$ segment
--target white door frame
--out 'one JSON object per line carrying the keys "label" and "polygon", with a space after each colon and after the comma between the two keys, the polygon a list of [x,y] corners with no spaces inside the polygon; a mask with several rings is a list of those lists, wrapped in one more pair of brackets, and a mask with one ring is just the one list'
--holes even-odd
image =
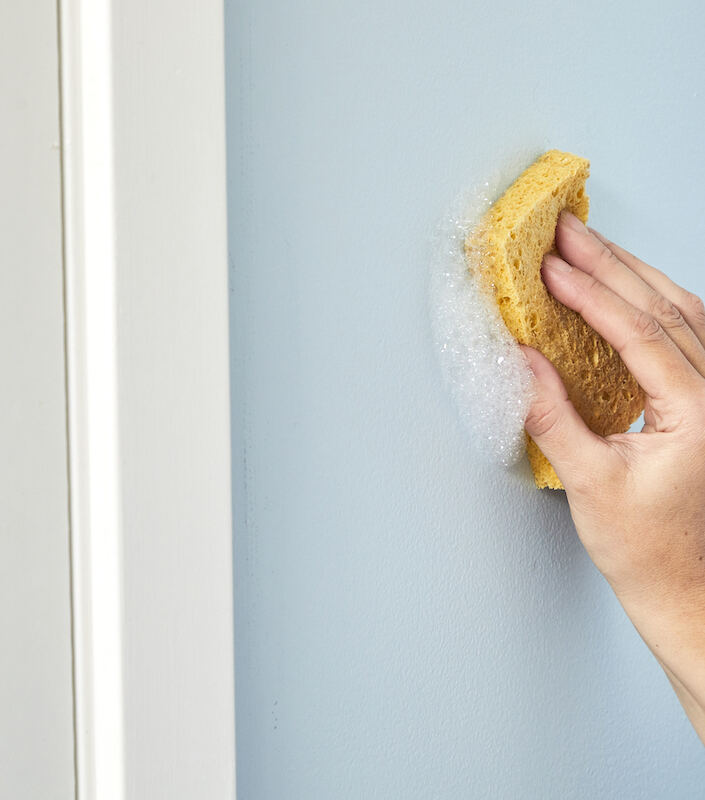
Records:
{"label": "white door frame", "polygon": [[77,778],[79,800],[138,798],[234,798],[235,765],[226,208],[223,10],[220,0],[59,0],[60,23],[66,332]]}
{"label": "white door frame", "polygon": [[56,0],[35,0],[30,3],[0,2],[0,315],[0,362],[2,366],[2,391],[0,395],[0,727],[0,798],[75,798],[74,761],[69,536],[64,349],[64,324],[57,20]]}

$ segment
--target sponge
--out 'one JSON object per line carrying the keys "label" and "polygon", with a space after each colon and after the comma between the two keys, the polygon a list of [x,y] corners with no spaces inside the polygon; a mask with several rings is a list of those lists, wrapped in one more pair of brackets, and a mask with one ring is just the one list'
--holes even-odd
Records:
{"label": "sponge", "polygon": [[[567,209],[583,221],[587,221],[589,203],[584,184],[590,172],[587,159],[556,150],[549,150],[521,174],[465,240],[465,249],[469,268],[492,293],[508,330],[521,343],[537,348],[554,364],[578,413],[592,430],[602,436],[626,431],[643,411],[644,399],[641,389],[614,349],[575,312],[565,307],[547,292],[540,275],[543,256],[548,252],[555,252],[555,231],[560,211]],[[527,450],[537,487],[563,488],[555,471],[533,440],[526,434]]]}

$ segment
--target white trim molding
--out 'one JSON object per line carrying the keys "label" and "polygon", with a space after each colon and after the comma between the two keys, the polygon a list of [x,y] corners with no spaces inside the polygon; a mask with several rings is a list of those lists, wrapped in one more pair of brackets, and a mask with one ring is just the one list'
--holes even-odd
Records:
{"label": "white trim molding", "polygon": [[74,722],[72,670],[70,580],[70,537],[67,466],[62,223],[57,23],[56,0],[39,0],[29,3],[0,2],[0,252],[0,363],[2,367],[2,391],[0,395],[0,686],[0,798],[49,798],[63,800],[75,799]]}
{"label": "white trim molding", "polygon": [[109,3],[64,3],[62,20],[63,160],[65,224],[64,232],[69,416],[73,586],[74,674],[77,748],[77,778],[79,797],[99,797],[114,800],[124,797],[122,645],[119,460],[118,456],[117,353],[114,208],[111,34]]}
{"label": "white trim molding", "polygon": [[60,25],[69,442],[73,581],[73,618],[78,798],[87,799],[235,797],[235,771],[228,347],[228,321],[222,4],[214,0],[60,0]]}

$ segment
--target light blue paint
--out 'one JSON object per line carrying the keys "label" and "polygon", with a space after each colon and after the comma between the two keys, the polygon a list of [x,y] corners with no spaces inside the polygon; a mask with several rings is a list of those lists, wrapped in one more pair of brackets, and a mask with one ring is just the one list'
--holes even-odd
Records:
{"label": "light blue paint", "polygon": [[576,540],[563,494],[533,491],[523,478],[479,463],[440,382],[427,322],[427,274],[432,227],[456,192],[525,147],[566,149],[591,158],[592,224],[705,295],[703,185],[705,154],[703,11],[697,2],[494,3],[443,2],[226,0],[232,315],[238,763],[239,800],[466,800],[470,798],[687,799],[704,796],[705,755],[660,670]]}

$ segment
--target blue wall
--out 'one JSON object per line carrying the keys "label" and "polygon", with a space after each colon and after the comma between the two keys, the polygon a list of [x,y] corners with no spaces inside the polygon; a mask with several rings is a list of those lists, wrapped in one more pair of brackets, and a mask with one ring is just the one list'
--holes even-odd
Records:
{"label": "blue wall", "polygon": [[428,327],[427,284],[433,226],[458,190],[502,166],[518,152],[562,148],[591,158],[591,224],[705,295],[703,187],[705,172],[705,14],[698,3],[592,2],[458,2],[226,0],[231,265],[236,606],[236,672],[239,800],[307,800],[521,798],[695,798],[704,794],[705,758],[663,674],[576,540],[563,494],[532,490],[524,469],[509,473],[479,462],[442,385]]}

